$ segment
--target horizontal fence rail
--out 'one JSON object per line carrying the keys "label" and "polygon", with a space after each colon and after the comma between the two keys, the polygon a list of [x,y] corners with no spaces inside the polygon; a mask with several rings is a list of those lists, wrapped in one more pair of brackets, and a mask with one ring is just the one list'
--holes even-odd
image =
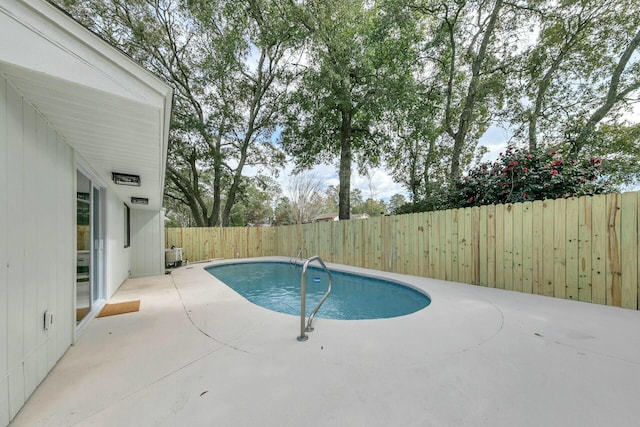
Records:
{"label": "horizontal fence rail", "polygon": [[487,206],[355,220],[272,227],[218,228],[166,228],[165,233],[166,246],[183,247],[183,257],[192,261],[226,258],[270,256],[289,256],[301,247],[309,254],[316,254],[329,262],[555,297],[635,309],[640,307],[640,290],[638,269],[640,234],[638,216],[640,201],[639,192],[625,193]]}

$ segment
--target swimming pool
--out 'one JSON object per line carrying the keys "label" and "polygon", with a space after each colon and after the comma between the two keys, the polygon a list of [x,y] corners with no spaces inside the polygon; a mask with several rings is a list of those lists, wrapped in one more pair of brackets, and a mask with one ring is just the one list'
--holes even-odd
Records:
{"label": "swimming pool", "polygon": [[[406,315],[417,311],[429,305],[431,300],[425,293],[396,282],[332,270],[333,288],[331,294],[317,313],[316,317],[332,319],[354,320],[388,318]],[[292,315],[300,315],[300,291],[301,265],[284,262],[241,262],[207,267],[206,270],[242,296],[253,303],[271,310]],[[326,272],[311,265],[307,271],[307,316],[320,300],[328,287],[328,276]]]}

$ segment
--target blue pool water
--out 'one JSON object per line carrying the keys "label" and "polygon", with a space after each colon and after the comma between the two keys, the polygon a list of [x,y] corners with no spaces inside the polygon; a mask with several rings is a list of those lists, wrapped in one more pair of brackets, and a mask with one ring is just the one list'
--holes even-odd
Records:
{"label": "blue pool water", "polygon": [[[431,299],[423,293],[403,285],[386,280],[367,277],[354,274],[332,271],[333,282],[331,294],[319,310],[316,317],[322,318],[352,320],[361,319],[372,319],[396,317],[412,313],[429,305]],[[252,262],[246,263],[225,264],[206,268],[208,272],[226,284],[249,301],[273,311],[295,315],[300,315],[300,290],[301,266],[283,262]],[[306,274],[307,300],[306,307],[308,316],[326,291],[328,284],[328,274],[323,270],[310,265]]]}

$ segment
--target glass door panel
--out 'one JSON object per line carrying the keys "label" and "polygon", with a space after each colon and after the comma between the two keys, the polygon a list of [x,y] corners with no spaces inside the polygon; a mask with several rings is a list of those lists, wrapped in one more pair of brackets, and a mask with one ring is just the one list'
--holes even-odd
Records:
{"label": "glass door panel", "polygon": [[85,318],[91,309],[91,272],[92,268],[91,264],[91,243],[92,239],[91,226],[91,181],[81,173],[77,171],[77,192],[76,197],[77,233],[76,284],[76,322],[78,323]]}
{"label": "glass door panel", "polygon": [[100,190],[93,186],[92,211],[92,241],[93,245],[92,252],[92,268],[91,281],[92,285],[91,298],[92,303],[96,303],[102,296],[100,290],[101,269],[102,265],[101,261],[103,251],[102,244],[100,216],[100,210],[101,206],[100,201]]}

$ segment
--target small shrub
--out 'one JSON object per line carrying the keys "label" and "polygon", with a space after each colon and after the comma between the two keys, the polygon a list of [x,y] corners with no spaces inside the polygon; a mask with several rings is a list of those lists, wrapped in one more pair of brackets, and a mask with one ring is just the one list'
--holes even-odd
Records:
{"label": "small shrub", "polygon": [[397,215],[420,212],[444,210],[452,207],[450,202],[455,199],[453,198],[449,187],[445,185],[436,185],[432,184],[427,187],[425,193],[428,193],[421,199],[414,203],[409,202],[401,205],[390,213]]}
{"label": "small shrub", "polygon": [[452,204],[461,207],[518,202],[599,194],[614,191],[602,175],[601,160],[596,158],[576,160],[565,160],[559,153],[539,150],[531,151],[521,148],[510,147],[493,163],[481,163],[460,179],[456,185],[455,199]]}

